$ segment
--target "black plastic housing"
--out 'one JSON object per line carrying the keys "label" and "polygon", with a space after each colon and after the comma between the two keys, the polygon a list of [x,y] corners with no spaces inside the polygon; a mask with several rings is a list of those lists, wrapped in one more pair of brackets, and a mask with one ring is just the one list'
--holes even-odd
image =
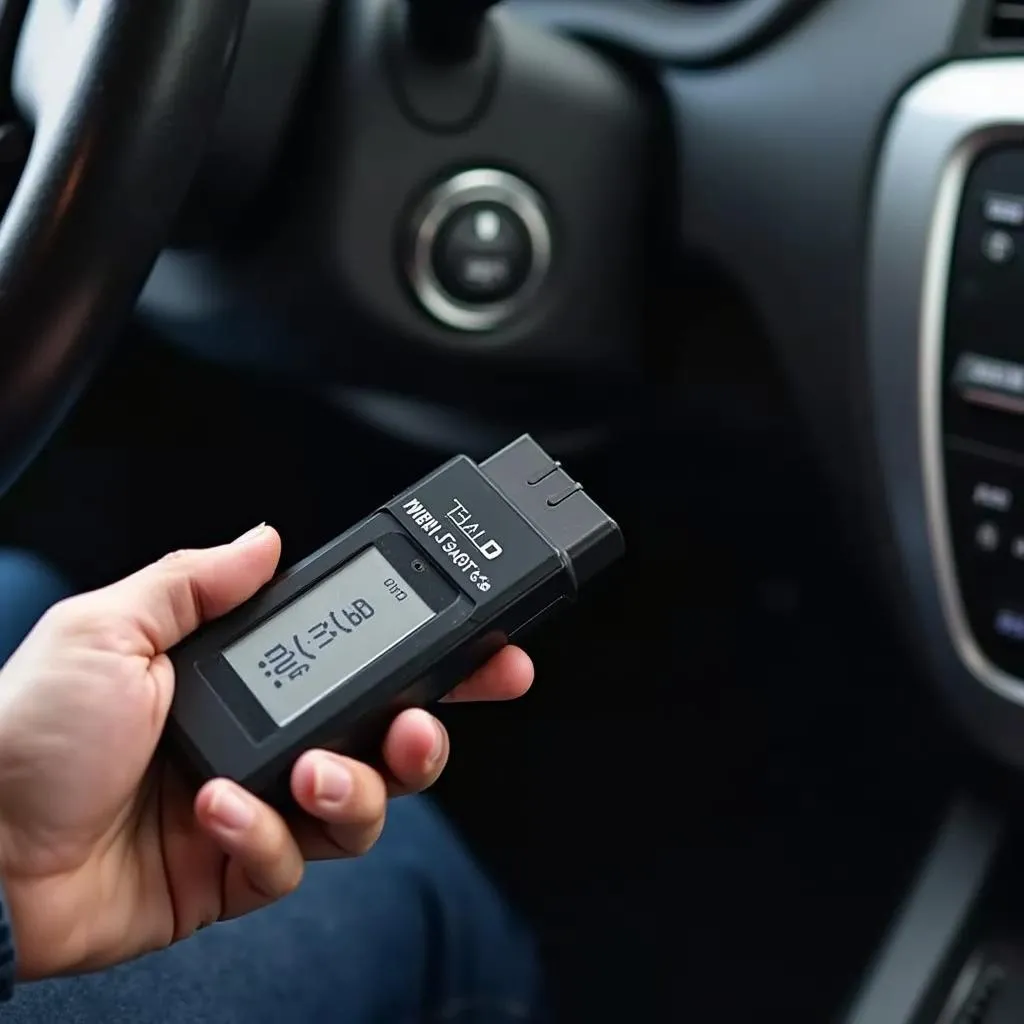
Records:
{"label": "black plastic housing", "polygon": [[[533,440],[525,436],[479,466],[463,455],[455,458],[274,581],[239,609],[199,630],[171,652],[177,682],[166,738],[198,780],[227,776],[275,803],[288,802],[287,778],[296,758],[310,747],[323,747],[365,757],[371,756],[394,715],[403,708],[435,702],[525,628],[577,596],[578,581],[617,559],[624,552],[620,529]],[[432,618],[287,724],[278,727],[224,658],[223,651],[370,547],[376,547],[434,613]]]}

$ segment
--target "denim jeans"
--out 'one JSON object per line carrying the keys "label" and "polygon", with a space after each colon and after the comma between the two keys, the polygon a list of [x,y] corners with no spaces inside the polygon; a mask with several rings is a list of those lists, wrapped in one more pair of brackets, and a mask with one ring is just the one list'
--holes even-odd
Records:
{"label": "denim jeans", "polygon": [[[0,1009],[2,1024],[284,1024],[291,1022],[354,1024],[500,1024],[538,1020],[540,981],[530,937],[504,905],[440,814],[425,797],[393,800],[383,836],[375,849],[359,860],[311,864],[300,890],[280,903],[242,919],[218,924],[171,948],[99,974],[19,986],[12,1001]],[[61,595],[59,580],[36,561],[0,551],[0,664],[41,611]]]}

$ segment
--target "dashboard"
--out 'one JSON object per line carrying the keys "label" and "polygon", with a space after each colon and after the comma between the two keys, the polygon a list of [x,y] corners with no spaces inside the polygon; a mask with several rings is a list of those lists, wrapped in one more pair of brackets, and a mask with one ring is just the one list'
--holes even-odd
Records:
{"label": "dashboard", "polygon": [[[1009,762],[1024,765],[1024,352],[1020,339],[1024,265],[1024,1],[981,0],[509,0],[492,13],[479,57],[444,73],[397,50],[392,26],[400,1],[254,0],[218,135],[174,246],[160,257],[139,310],[159,333],[200,355],[298,379],[385,430],[443,448],[469,433],[483,449],[528,410],[567,449],[615,418],[608,411],[674,401],[665,366],[689,346],[722,344],[688,317],[686,269],[695,262],[714,268],[752,310],[856,538],[870,556],[903,632],[937,687],[983,746]],[[742,376],[742,350],[718,363]]]}

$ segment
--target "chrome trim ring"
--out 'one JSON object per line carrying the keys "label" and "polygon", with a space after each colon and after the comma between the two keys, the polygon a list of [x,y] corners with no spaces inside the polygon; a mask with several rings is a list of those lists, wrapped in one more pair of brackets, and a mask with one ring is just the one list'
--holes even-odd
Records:
{"label": "chrome trim ring", "polygon": [[[406,269],[409,281],[418,300],[427,312],[447,327],[466,332],[483,332],[496,329],[528,308],[539,292],[548,274],[552,255],[551,228],[545,205],[537,191],[514,175],[494,169],[475,169],[455,175],[432,190],[418,206],[412,218],[413,238]],[[526,280],[515,294],[498,302],[483,304],[466,303],[452,296],[446,291],[434,272],[433,251],[438,235],[445,223],[461,209],[480,201],[505,207],[518,217],[524,226],[531,244],[531,264]]]}

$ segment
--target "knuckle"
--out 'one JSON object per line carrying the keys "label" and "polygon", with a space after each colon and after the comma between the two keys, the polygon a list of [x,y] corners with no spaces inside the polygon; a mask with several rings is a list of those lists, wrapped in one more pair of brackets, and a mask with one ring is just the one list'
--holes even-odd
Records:
{"label": "knuckle", "polygon": [[364,820],[368,823],[383,822],[387,808],[388,795],[386,781],[374,771],[372,781],[367,787],[364,810]]}
{"label": "knuckle", "polygon": [[299,888],[303,880],[304,874],[304,862],[297,857],[296,861],[282,871],[276,888],[279,898],[289,896]]}
{"label": "knuckle", "polygon": [[347,836],[344,848],[352,857],[359,857],[365,855],[375,846],[383,831],[383,815],[381,819],[359,829]]}
{"label": "knuckle", "polygon": [[52,605],[43,615],[40,620],[40,625],[45,627],[63,632],[82,623],[93,620],[97,617],[91,608],[90,603],[82,594],[65,598]]}
{"label": "knuckle", "polygon": [[410,792],[418,793],[426,791],[434,785],[442,775],[445,765],[443,756],[439,763],[419,771],[409,773],[400,780]]}
{"label": "knuckle", "polygon": [[195,557],[195,550],[187,548],[182,548],[166,553],[160,560],[161,566],[176,570],[180,568],[183,563],[187,563]]}
{"label": "knuckle", "polygon": [[250,886],[265,899],[272,902],[284,898],[297,890],[303,880],[304,872],[304,863],[301,857],[278,856],[270,860],[261,859],[245,871]]}
{"label": "knuckle", "polygon": [[397,779],[398,789],[401,794],[408,794],[413,795],[422,793],[429,789],[433,782],[433,778],[429,776],[417,775],[410,774]]}
{"label": "knuckle", "polygon": [[158,564],[164,578],[164,590],[172,619],[178,632],[191,632],[203,618],[202,596],[195,583],[194,570],[198,555],[194,549],[181,549],[164,556]]}
{"label": "knuckle", "polygon": [[351,817],[354,824],[373,833],[373,843],[381,832],[386,816],[388,795],[385,783],[381,779],[367,794]]}

